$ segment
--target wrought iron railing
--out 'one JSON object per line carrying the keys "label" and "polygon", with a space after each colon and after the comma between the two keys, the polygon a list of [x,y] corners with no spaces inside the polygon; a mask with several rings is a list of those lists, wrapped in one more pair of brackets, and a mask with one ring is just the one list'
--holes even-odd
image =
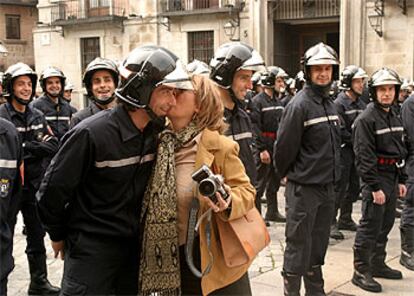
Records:
{"label": "wrought iron railing", "polygon": [[219,8],[225,5],[223,0],[165,0],[163,1],[162,2],[162,8],[163,12],[171,12],[188,11],[204,9]]}
{"label": "wrought iron railing", "polygon": [[273,2],[273,8],[271,8],[274,14],[274,20],[284,20],[305,19],[314,18],[331,17],[335,17],[339,16],[340,12],[340,0],[277,0]]}
{"label": "wrought iron railing", "polygon": [[128,15],[128,9],[129,7],[128,0],[67,0],[56,3],[56,5],[52,7],[51,12],[51,22],[61,21],[78,20],[100,17],[111,16],[118,16],[122,17]]}

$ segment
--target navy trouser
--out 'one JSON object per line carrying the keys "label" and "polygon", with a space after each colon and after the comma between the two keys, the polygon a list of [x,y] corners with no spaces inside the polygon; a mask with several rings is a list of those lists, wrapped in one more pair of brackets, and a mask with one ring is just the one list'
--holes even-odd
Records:
{"label": "navy trouser", "polygon": [[[36,190],[31,184],[27,184],[22,191],[21,199],[19,207],[23,217],[24,224],[26,228],[26,241],[27,243],[25,252],[29,255],[47,254],[46,251],[44,242],[45,232],[38,214],[36,203],[36,198],[35,196]],[[12,231],[14,232],[17,216],[11,218]]]}
{"label": "navy trouser", "polygon": [[285,272],[298,275],[304,275],[314,266],[323,266],[324,260],[329,241],[330,226],[334,212],[334,184],[318,185],[304,185],[288,181],[285,193],[286,197],[286,209],[287,219],[285,232],[286,238],[286,245],[283,268]]}
{"label": "navy trouser", "polygon": [[69,235],[65,241],[65,251],[64,270],[61,288],[61,295],[138,295],[139,255],[140,246],[138,238],[124,238],[101,236],[83,232],[76,232]]}
{"label": "navy trouser", "polygon": [[258,175],[257,182],[257,191],[256,198],[260,200],[266,190],[267,211],[265,217],[270,220],[274,218],[278,212],[277,192],[278,192],[280,185],[281,178],[279,174],[274,167],[272,160],[270,164],[265,164],[260,161],[260,157],[256,158]]}
{"label": "navy trouser", "polygon": [[334,218],[335,220],[339,208],[340,210],[340,215],[339,220],[345,222],[351,222],[352,207],[354,202],[357,201],[360,190],[359,178],[356,169],[354,161],[354,153],[351,147],[346,146],[341,149],[341,176],[340,181],[337,185],[337,191],[335,206],[335,214]]}
{"label": "navy trouser", "polygon": [[404,205],[401,217],[401,228],[410,228],[414,230],[414,184],[410,183],[407,183],[407,194],[405,198],[404,199]]}
{"label": "navy trouser", "polygon": [[362,251],[368,255],[358,258],[353,258],[362,261],[358,264],[361,270],[371,265],[369,254],[373,255],[372,260],[376,257],[385,257],[385,250],[388,239],[388,235],[394,225],[395,217],[395,209],[398,189],[397,178],[397,174],[390,172],[383,172],[379,171],[378,177],[379,176],[381,184],[381,189],[384,193],[386,197],[386,202],[382,205],[373,203],[372,191],[368,190],[365,187],[362,191],[362,214],[356,234],[354,248],[358,251]]}

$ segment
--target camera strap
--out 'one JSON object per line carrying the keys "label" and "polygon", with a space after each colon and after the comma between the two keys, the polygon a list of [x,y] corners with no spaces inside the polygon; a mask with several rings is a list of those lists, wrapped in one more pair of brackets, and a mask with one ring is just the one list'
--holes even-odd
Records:
{"label": "camera strap", "polygon": [[[187,234],[187,241],[185,247],[185,251],[186,261],[188,266],[191,271],[196,277],[200,278],[208,274],[211,270],[213,262],[213,256],[211,252],[211,209],[207,210],[197,221],[197,217],[199,208],[199,200],[195,197],[192,201],[189,216]],[[195,235],[198,231],[199,226],[204,219],[207,219],[207,223],[205,229],[205,235],[206,235],[208,251],[210,259],[208,264],[204,271],[200,272],[194,264],[194,260],[193,256]]]}

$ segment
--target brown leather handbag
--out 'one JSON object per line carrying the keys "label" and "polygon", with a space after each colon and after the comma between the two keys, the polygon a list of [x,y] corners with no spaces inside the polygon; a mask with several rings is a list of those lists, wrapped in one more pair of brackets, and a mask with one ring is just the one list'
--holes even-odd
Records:
{"label": "brown leather handbag", "polygon": [[218,216],[220,215],[214,215],[218,229],[220,239],[221,247],[226,265],[229,267],[236,267],[247,263],[253,260],[257,254],[267,246],[270,242],[270,237],[264,221],[261,215],[255,207],[246,213],[243,217],[229,221],[225,221]]}

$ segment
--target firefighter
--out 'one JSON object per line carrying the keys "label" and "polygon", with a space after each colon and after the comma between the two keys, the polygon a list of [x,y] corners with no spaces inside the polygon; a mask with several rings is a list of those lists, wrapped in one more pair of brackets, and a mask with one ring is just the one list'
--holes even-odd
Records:
{"label": "firefighter", "polygon": [[75,107],[71,105],[72,97],[72,93],[74,89],[75,88],[73,84],[66,80],[65,83],[63,98],[64,99],[67,101],[71,109],[72,114],[74,114],[79,111],[75,108]]}
{"label": "firefighter", "polygon": [[44,94],[44,95],[33,101],[32,105],[36,108],[43,112],[49,125],[52,130],[54,135],[59,139],[69,130],[69,123],[72,116],[72,110],[66,100],[63,98],[64,88],[66,78],[63,72],[59,69],[55,67],[47,67],[41,74],[39,81]]}
{"label": "firefighter", "polygon": [[330,46],[320,43],[306,50],[302,61],[306,82],[304,87],[286,107],[280,123],[274,158],[276,162],[276,167],[282,177],[288,176],[285,194],[286,198],[286,246],[283,265],[284,291],[285,295],[299,295],[301,280],[303,276],[307,295],[325,295],[322,268],[329,240],[330,226],[334,211],[334,184],[339,175],[339,165],[340,121],[334,104],[329,95],[331,84],[338,73],[339,61],[336,53]]}
{"label": "firefighter", "polygon": [[401,237],[401,252],[400,263],[407,268],[414,271],[414,127],[413,123],[414,115],[414,96],[410,96],[403,104],[401,110],[401,115],[407,138],[408,155],[407,160],[406,170],[408,177],[406,184],[407,184],[407,194],[404,201],[404,206],[401,215],[400,231]]}
{"label": "firefighter", "polygon": [[[239,156],[251,181],[252,185],[256,186],[257,174],[254,158],[253,127],[248,114],[243,110],[242,103],[249,89],[253,89],[251,79],[254,72],[262,70],[264,65],[264,61],[258,52],[250,46],[240,42],[229,42],[221,46],[216,52],[210,63],[211,70],[210,77],[218,86],[219,90],[225,109],[224,115],[226,123],[229,125],[226,135],[234,140],[239,144],[240,148]],[[256,197],[256,207],[260,210],[261,206],[260,199]]]}
{"label": "firefighter", "polygon": [[404,197],[406,193],[405,178],[402,169],[406,155],[406,148],[403,139],[403,126],[400,118],[392,106],[398,98],[401,82],[397,72],[387,68],[383,68],[373,73],[368,84],[371,97],[373,101],[355,121],[353,133],[354,140],[353,145],[355,156],[356,169],[362,181],[362,214],[357,231],[354,244],[354,274],[352,280],[354,284],[365,290],[373,292],[380,292],[382,287],[373,277],[392,279],[401,279],[402,275],[400,271],[391,268],[385,263],[386,253],[387,237],[393,226],[395,218],[395,208],[397,195]]}
{"label": "firefighter", "polygon": [[174,90],[162,84],[167,81],[182,81],[189,80],[188,74],[176,56],[165,48],[154,46],[142,46],[133,50],[120,66],[121,82],[115,94],[119,102],[114,108],[101,112],[79,124],[69,131],[62,141],[61,147],[50,165],[37,195],[39,202],[39,212],[52,241],[52,247],[56,255],[64,256],[64,270],[62,284],[62,295],[137,295],[141,239],[140,218],[143,197],[155,158],[157,135],[163,128],[165,124],[164,116],[175,103]]}
{"label": "firefighter", "polygon": [[[345,230],[356,231],[356,224],[351,218],[353,204],[358,198],[360,190],[359,177],[357,174],[354,162],[355,157],[353,152],[352,139],[352,127],[355,120],[360,113],[366,108],[366,104],[360,99],[365,81],[368,76],[362,68],[354,65],[350,65],[345,67],[341,74],[341,86],[342,90],[334,102],[342,123],[341,130],[341,176],[337,186],[337,190],[335,206],[335,214],[332,223],[330,237],[336,239],[345,239],[340,230]],[[338,221],[335,219],[340,208],[340,215]]]}
{"label": "firefighter", "polygon": [[265,217],[265,221],[285,222],[285,217],[281,215],[278,209],[277,193],[280,186],[281,179],[279,173],[275,169],[272,162],[274,142],[277,140],[277,135],[279,124],[284,108],[278,96],[281,93],[277,90],[283,86],[285,73],[280,67],[268,67],[268,70],[262,76],[261,81],[264,91],[253,98],[253,103],[255,107],[253,117],[256,118],[255,125],[257,133],[256,144],[257,151],[256,158],[256,163],[258,175],[257,196],[259,199],[266,192],[267,211]]}
{"label": "firefighter", "polygon": [[[0,116],[14,124],[19,134],[20,142],[22,143],[24,166],[24,186],[22,192],[21,200],[18,208],[22,213],[27,234],[26,239],[27,243],[26,250],[29,265],[30,279],[30,283],[28,291],[28,295],[54,295],[59,292],[59,288],[52,286],[47,278],[46,253],[44,242],[45,232],[38,216],[36,208],[36,201],[35,194],[38,189],[45,170],[51,159],[58,149],[58,141],[53,135],[48,125],[44,116],[40,111],[33,107],[30,103],[35,93],[37,78],[36,73],[27,65],[22,63],[18,63],[11,66],[6,70],[3,82],[4,94],[8,102],[0,107]],[[16,223],[16,216],[11,221],[11,226],[13,231]]]}
{"label": "firefighter", "polygon": [[0,246],[0,259],[1,263],[0,276],[0,295],[7,295],[7,286],[8,276],[14,267],[14,260],[12,255],[13,243],[13,231],[11,228],[11,222],[17,214],[18,205],[22,179],[21,181],[19,168],[21,164],[21,156],[22,150],[20,141],[17,130],[13,124],[0,117],[0,149],[1,153],[0,162]]}
{"label": "firefighter", "polygon": [[119,72],[117,66],[112,60],[98,57],[87,65],[83,78],[83,82],[86,88],[88,97],[91,102],[91,104],[74,115],[71,120],[70,127],[73,127],[83,120],[103,110],[112,108],[116,105],[115,96],[115,90],[118,85],[119,79]]}

